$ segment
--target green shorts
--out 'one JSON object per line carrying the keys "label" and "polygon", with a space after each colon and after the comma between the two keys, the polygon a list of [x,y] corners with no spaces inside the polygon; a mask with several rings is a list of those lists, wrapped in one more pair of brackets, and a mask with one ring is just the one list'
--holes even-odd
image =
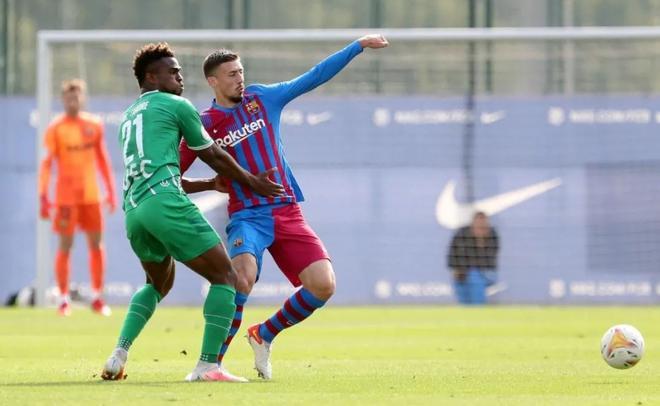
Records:
{"label": "green shorts", "polygon": [[142,262],[162,262],[169,254],[181,263],[195,258],[221,242],[220,237],[195,205],[190,200],[187,195],[173,192],[161,192],[143,201],[135,208],[126,212],[125,225],[128,239],[133,250]]}

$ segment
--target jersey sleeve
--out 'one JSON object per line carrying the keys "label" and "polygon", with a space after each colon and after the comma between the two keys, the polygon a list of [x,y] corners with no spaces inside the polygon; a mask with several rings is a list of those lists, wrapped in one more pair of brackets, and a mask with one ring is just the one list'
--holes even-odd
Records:
{"label": "jersey sleeve", "polygon": [[176,114],[179,127],[187,144],[188,148],[194,151],[206,149],[212,145],[213,141],[204,128],[201,121],[199,114],[193,105],[186,99],[182,99],[176,111]]}
{"label": "jersey sleeve", "polygon": [[44,138],[44,145],[47,154],[52,155],[56,155],[57,145],[55,125],[51,125],[47,129]]}
{"label": "jersey sleeve", "polygon": [[188,147],[188,145],[185,139],[182,139],[179,146],[180,166],[180,171],[182,175],[188,170],[193,163],[197,157],[196,153]]}
{"label": "jersey sleeve", "polygon": [[56,135],[55,126],[51,124],[47,129],[44,138],[44,144],[46,151],[45,157],[43,159],[40,166],[39,179],[39,191],[40,195],[47,195],[51,173],[52,162],[56,157]]}
{"label": "jersey sleeve", "polygon": [[108,197],[114,200],[115,192],[115,182],[110,158],[105,140],[104,129],[100,121],[99,121],[94,124],[96,125],[98,137],[98,142],[96,145],[97,166],[105,183]]}
{"label": "jersey sleeve", "polygon": [[263,86],[262,91],[276,99],[282,106],[299,96],[310,91],[326,82],[332,78],[338,73],[356,56],[362,52],[362,48],[358,41],[354,41],[343,49],[329,56],[311,69],[303,74],[291,80],[283,82]]}

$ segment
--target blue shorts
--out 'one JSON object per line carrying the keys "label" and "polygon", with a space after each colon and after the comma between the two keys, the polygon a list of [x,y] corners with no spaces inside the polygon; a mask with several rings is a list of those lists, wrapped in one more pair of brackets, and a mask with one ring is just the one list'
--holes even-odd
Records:
{"label": "blue shorts", "polygon": [[298,204],[277,204],[244,209],[232,214],[227,229],[229,254],[232,259],[240,254],[249,253],[256,258],[258,269],[257,280],[261,271],[263,253],[267,248],[279,268],[294,286],[301,286],[299,275],[308,265],[319,260],[330,258],[322,242],[307,223]]}

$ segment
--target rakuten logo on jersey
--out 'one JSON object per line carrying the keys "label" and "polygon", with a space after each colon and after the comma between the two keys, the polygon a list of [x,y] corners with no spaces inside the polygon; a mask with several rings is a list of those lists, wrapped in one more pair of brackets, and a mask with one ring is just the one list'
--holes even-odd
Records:
{"label": "rakuten logo on jersey", "polygon": [[[223,137],[216,138],[215,142],[222,147],[232,147],[239,143],[251,135],[261,130],[266,125],[263,119],[257,119],[259,120],[244,124],[239,130],[230,131]],[[214,135],[217,130],[213,129]]]}

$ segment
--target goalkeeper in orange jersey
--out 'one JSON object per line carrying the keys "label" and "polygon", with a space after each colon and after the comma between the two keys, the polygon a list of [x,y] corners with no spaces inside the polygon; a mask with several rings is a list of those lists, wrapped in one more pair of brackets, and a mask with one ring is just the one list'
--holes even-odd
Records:
{"label": "goalkeeper in orange jersey", "polygon": [[[82,229],[86,234],[89,251],[89,266],[91,275],[92,301],[92,311],[108,316],[112,312],[102,298],[105,264],[105,254],[102,242],[103,220],[100,195],[96,174],[98,168],[105,185],[105,201],[111,214],[116,209],[115,186],[111,166],[104,139],[102,124],[97,118],[82,110],[85,101],[86,85],[84,81],[77,79],[62,82],[61,97],[64,113],[53,120],[47,129],[45,136],[46,157],[41,163],[39,180],[40,218],[53,220],[53,229],[59,236],[59,245],[55,259],[55,272],[60,294],[59,315],[68,316],[71,312],[69,292],[70,253],[76,228]],[[48,194],[52,163],[56,165],[55,200],[51,203]]]}

